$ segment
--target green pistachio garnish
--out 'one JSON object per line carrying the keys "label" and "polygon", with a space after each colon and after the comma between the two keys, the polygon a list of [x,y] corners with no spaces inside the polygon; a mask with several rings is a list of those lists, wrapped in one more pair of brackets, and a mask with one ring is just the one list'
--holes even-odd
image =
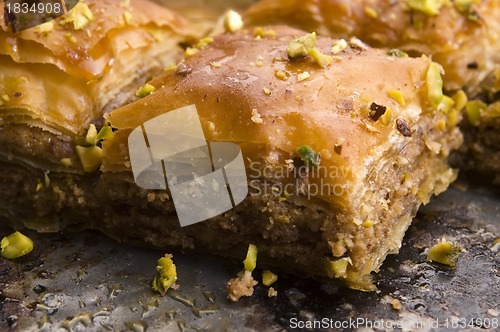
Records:
{"label": "green pistachio garnish", "polygon": [[437,262],[451,267],[455,267],[456,261],[458,257],[459,248],[451,243],[444,240],[430,248],[427,255],[427,259],[432,262]]}
{"label": "green pistachio garnish", "polygon": [[97,144],[97,137],[98,133],[96,128],[94,124],[91,124],[89,127],[85,140],[88,145],[93,146]]}
{"label": "green pistachio garnish", "polygon": [[408,6],[413,10],[419,11],[430,16],[433,16],[439,14],[440,8],[441,8],[443,4],[443,0],[409,0],[408,2]]}
{"label": "green pistachio garnish", "polygon": [[131,25],[133,22],[133,16],[129,11],[125,11],[125,13],[123,15],[124,20],[127,25]]}
{"label": "green pistachio garnish", "polygon": [[468,97],[467,96],[463,90],[459,90],[459,91],[455,93],[452,97],[455,103],[455,109],[458,111],[462,111],[463,109],[466,105],[468,101]]}
{"label": "green pistachio garnish", "polygon": [[244,266],[244,270],[247,271],[251,272],[255,269],[257,260],[258,249],[255,245],[251,244],[250,244],[247,251],[247,255],[244,261],[243,262]]}
{"label": "green pistachio garnish", "polygon": [[268,270],[264,270],[262,274],[262,281],[265,286],[269,286],[273,284],[273,283],[277,281],[278,277],[277,275]]}
{"label": "green pistachio garnish", "polygon": [[270,29],[264,29],[261,27],[257,27],[256,29],[255,27],[253,34],[255,37],[264,38],[269,36],[270,37],[274,37],[276,36],[276,32],[274,30]]}
{"label": "green pistachio garnish", "polygon": [[114,137],[114,133],[112,130],[111,126],[103,126],[99,132],[96,138],[98,143],[101,141],[113,138]]}
{"label": "green pistachio garnish", "polygon": [[433,107],[437,107],[441,102],[443,98],[443,80],[441,75],[442,67],[436,63],[432,62],[430,65],[426,75],[426,85],[427,89],[428,99]]}
{"label": "green pistachio garnish", "polygon": [[[84,172],[91,172],[95,171],[100,167],[102,160],[102,149],[97,144],[104,140],[113,138],[114,134],[110,126],[103,126],[98,133],[94,124],[91,124],[85,137],[77,137],[75,141],[76,146],[75,148],[82,165]],[[64,160],[66,161],[60,160],[67,168],[71,163],[71,159]]]}
{"label": "green pistachio garnish", "polygon": [[145,85],[139,88],[136,92],[136,96],[140,98],[143,98],[149,95],[155,91],[155,87],[154,86],[149,84],[145,84]]}
{"label": "green pistachio garnish", "polygon": [[102,148],[95,146],[86,147],[80,146],[76,146],[75,148],[78,156],[80,160],[84,171],[87,172],[93,172],[97,170],[100,166],[102,162]]}
{"label": "green pistachio garnish", "polygon": [[173,286],[177,279],[176,267],[172,259],[173,255],[167,254],[158,260],[156,269],[157,273],[152,282],[151,286],[153,290],[161,294],[162,296],[166,294],[167,290]]}
{"label": "green pistachio garnish", "polygon": [[237,31],[241,29],[244,25],[244,23],[240,14],[233,10],[228,10],[224,16],[224,28],[227,32],[231,32],[232,33]]}
{"label": "green pistachio garnish", "polygon": [[481,121],[482,113],[488,108],[487,104],[480,100],[473,100],[466,103],[465,109],[467,117],[470,123],[471,124],[475,126],[479,125],[480,119]]}
{"label": "green pistachio garnish", "polygon": [[408,57],[408,54],[405,52],[398,49],[392,49],[387,52],[387,55],[397,57]]}
{"label": "green pistachio garnish", "polygon": [[83,2],[79,2],[73,9],[69,11],[66,18],[59,24],[64,25],[69,23],[73,23],[74,30],[79,30],[84,28],[89,23],[94,20],[94,16],[88,5]]}
{"label": "green pistachio garnish", "polygon": [[313,150],[313,149],[306,145],[305,145],[298,147],[296,151],[299,155],[302,161],[309,167],[318,166],[320,163],[320,159],[321,159],[320,155]]}
{"label": "green pistachio garnish", "polygon": [[297,39],[293,40],[288,44],[287,51],[289,58],[294,59],[308,56],[311,49],[315,46],[316,42],[316,32],[311,33]]}
{"label": "green pistachio garnish", "polygon": [[452,98],[445,95],[444,94],[441,102],[438,106],[437,109],[442,112],[446,114],[454,107],[455,103],[455,102]]}
{"label": "green pistachio garnish", "polygon": [[9,236],[3,238],[0,243],[1,253],[2,257],[9,259],[13,259],[29,254],[33,249],[33,241],[29,238],[21,233],[17,231]]}
{"label": "green pistachio garnish", "polygon": [[319,64],[322,68],[329,66],[333,62],[333,58],[331,56],[324,54],[320,51],[315,48],[313,48],[309,50],[309,54],[317,64]]}
{"label": "green pistachio garnish", "polygon": [[398,90],[391,90],[388,92],[388,96],[402,106],[405,106],[406,104],[405,98],[402,92]]}
{"label": "green pistachio garnish", "polygon": [[325,260],[324,263],[325,268],[327,273],[329,277],[334,278],[346,278],[347,276],[347,270],[348,266],[351,262],[350,258],[343,258],[333,261],[329,260]]}

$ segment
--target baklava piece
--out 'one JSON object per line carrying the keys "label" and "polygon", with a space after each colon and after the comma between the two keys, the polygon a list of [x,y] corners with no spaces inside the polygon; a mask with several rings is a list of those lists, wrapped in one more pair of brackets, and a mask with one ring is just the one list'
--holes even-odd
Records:
{"label": "baklava piece", "polygon": [[[461,145],[462,137],[456,125],[460,117],[453,99],[442,94],[442,68],[427,57],[418,58],[389,56],[383,51],[372,49],[356,39],[350,40],[341,53],[332,54],[334,40],[286,27],[274,26],[223,34],[165,74],[151,81],[154,92],[140,100],[111,112],[107,118],[116,131],[114,137],[103,143],[103,172],[98,186],[103,188],[104,219],[90,225],[120,239],[131,242],[144,242],[155,247],[181,246],[227,256],[241,257],[250,242],[259,248],[259,264],[277,266],[302,275],[326,276],[345,280],[350,287],[365,290],[374,289],[370,276],[371,272],[378,271],[387,254],[399,252],[403,236],[419,206],[427,203],[432,195],[443,192],[457,175],[446,163],[449,152]],[[239,143],[246,163],[250,194],[240,205],[228,212],[204,222],[181,228],[168,190],[142,190],[135,184],[127,144],[132,131],[158,116],[191,105],[196,106],[207,141]]]}
{"label": "baklava piece", "polygon": [[296,0],[262,0],[249,9],[245,16],[245,23],[255,25],[286,23],[295,27],[313,31],[336,38],[345,38],[356,36],[374,47],[395,48],[413,55],[425,54],[431,56],[433,60],[441,64],[445,70],[445,88],[450,91],[465,88],[469,95],[476,95],[480,90],[480,83],[493,71],[495,64],[499,62],[500,46],[500,0],[484,0],[480,1],[468,0],[463,1],[419,0]]}
{"label": "baklava piece", "polygon": [[[188,39],[187,23],[177,14],[146,0],[118,1],[102,1],[88,0],[81,1],[63,16],[33,28],[16,33],[12,31],[12,25],[8,17],[4,17],[4,3],[0,4],[0,158],[46,170],[71,172],[94,171],[99,165],[99,150],[75,149],[75,141],[78,136],[86,135],[89,125],[93,123],[100,128],[103,114],[134,99],[138,86],[164,71],[165,67],[180,60],[183,50],[178,44]],[[92,142],[80,142],[84,148],[92,147]]]}

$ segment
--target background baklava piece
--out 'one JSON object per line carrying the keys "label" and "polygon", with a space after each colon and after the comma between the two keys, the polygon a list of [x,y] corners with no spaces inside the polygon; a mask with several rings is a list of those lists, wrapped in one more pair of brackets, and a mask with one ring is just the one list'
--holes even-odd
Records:
{"label": "background baklava piece", "polygon": [[[99,128],[103,114],[135,98],[135,93],[139,85],[160,73],[170,64],[177,61],[183,52],[178,44],[188,39],[187,23],[177,14],[146,0],[118,1],[88,1],[80,2],[67,14],[37,27],[17,33],[12,32],[5,24],[3,1],[0,5],[0,157],[11,162],[18,162],[47,170],[58,170],[72,172],[82,171],[80,159],[75,150],[75,140],[77,136],[85,136],[90,124],[94,121]],[[83,167],[92,171],[100,164],[96,162],[90,167]]]}
{"label": "background baklava piece", "polygon": [[465,88],[469,95],[475,95],[480,92],[480,83],[494,70],[495,62],[499,63],[500,39],[500,1],[496,0],[469,1],[413,0],[291,0],[262,0],[249,9],[245,15],[245,23],[256,25],[285,23],[289,25],[337,38],[345,38],[356,36],[374,47],[397,48],[413,55],[425,54],[431,56],[433,60],[441,64],[445,70],[445,89],[450,90]]}

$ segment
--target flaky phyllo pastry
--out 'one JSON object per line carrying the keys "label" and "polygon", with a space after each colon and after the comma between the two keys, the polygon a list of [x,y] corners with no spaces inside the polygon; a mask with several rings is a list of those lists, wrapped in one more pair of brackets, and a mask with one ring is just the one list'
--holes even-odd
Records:
{"label": "flaky phyllo pastry", "polygon": [[[1,158],[49,170],[76,172],[94,170],[101,164],[95,160],[88,164],[81,156],[90,154],[85,149],[76,150],[74,144],[77,137],[85,134],[93,121],[99,127],[103,114],[133,99],[137,86],[163,71],[165,67],[177,60],[182,51],[178,44],[187,39],[186,22],[176,14],[147,0],[117,1],[100,1],[86,0],[78,3],[68,14],[34,28],[17,33],[12,32],[10,26],[5,25],[3,1],[0,5],[0,126]],[[90,153],[94,159],[100,159],[95,149]]]}
{"label": "flaky phyllo pastry", "polygon": [[[441,67],[426,57],[416,58],[389,56],[385,52],[372,49],[356,39],[351,40],[332,56],[333,40],[286,27],[265,27],[221,35],[166,74],[149,82],[155,92],[145,98],[111,112],[107,118],[116,130],[114,137],[103,143],[103,180],[108,188],[124,182],[118,202],[105,228],[117,235],[124,221],[136,234],[120,231],[124,238],[143,239],[155,246],[180,245],[228,255],[243,254],[249,242],[259,247],[259,259],[263,264],[279,265],[289,270],[305,274],[321,275],[343,279],[352,287],[365,290],[373,289],[369,273],[378,270],[386,255],[398,251],[405,231],[420,204],[428,202],[431,195],[441,193],[457,175],[445,162],[449,152],[461,143],[461,135],[455,126],[460,118],[455,101],[442,93]],[[233,210],[211,220],[180,229],[167,191],[135,190],[127,146],[129,134],[144,123],[162,114],[189,105],[196,106],[207,141],[238,143],[245,157],[250,190],[248,198]]]}
{"label": "flaky phyllo pastry", "polygon": [[[152,12],[143,17],[138,10],[103,2],[83,2],[80,11],[46,26],[16,35],[2,32],[2,115],[0,184],[0,217],[19,227],[24,226],[47,232],[69,227],[97,229],[119,240],[162,248],[175,246],[227,256],[243,257],[250,242],[259,248],[259,264],[276,266],[299,274],[338,278],[357,289],[374,290],[370,272],[377,271],[387,254],[398,252],[404,233],[420,205],[444,190],[457,175],[446,163],[447,156],[463,140],[455,124],[460,120],[461,101],[442,95],[442,67],[426,57],[411,58],[372,49],[357,39],[340,42],[300,30],[278,26],[237,31],[241,22],[229,18],[225,24],[229,32],[213,38],[205,38],[184,53],[187,58],[147,84],[137,83],[152,70],[163,67],[175,52],[182,23],[174,16],[151,5],[139,7]],[[210,143],[227,142],[239,145],[245,162],[249,194],[237,207],[209,220],[180,228],[170,189],[142,189],[134,179],[128,143],[130,134],[150,120],[185,107],[197,110],[205,137]],[[100,116],[132,95],[142,99]],[[186,159],[182,168],[190,172],[192,159]],[[113,24],[104,19],[113,7]]]}
{"label": "flaky phyllo pastry", "polygon": [[255,25],[284,23],[295,27],[313,31],[336,38],[344,38],[355,35],[374,47],[396,48],[414,55],[426,54],[445,68],[445,89],[450,90],[465,88],[469,94],[476,95],[480,91],[480,84],[491,73],[500,61],[500,19],[500,1],[495,0],[342,0],[261,0],[246,12],[245,23]]}

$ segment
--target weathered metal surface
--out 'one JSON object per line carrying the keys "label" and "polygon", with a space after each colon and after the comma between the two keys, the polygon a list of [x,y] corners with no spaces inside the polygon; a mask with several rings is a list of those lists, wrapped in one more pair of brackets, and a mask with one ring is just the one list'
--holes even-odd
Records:
{"label": "weathered metal surface", "polygon": [[[376,277],[379,292],[365,293],[338,287],[335,283],[298,278],[278,272],[279,279],[273,287],[279,292],[276,298],[267,298],[267,288],[260,283],[256,288],[254,296],[232,303],[226,299],[225,283],[241,269],[241,265],[216,258],[174,251],[174,260],[177,265],[179,290],[163,297],[152,292],[150,286],[157,260],[163,252],[124,245],[94,233],[51,235],[28,234],[35,240],[35,250],[26,257],[11,262],[0,258],[0,330],[34,331],[41,330],[101,331],[105,330],[158,331],[271,331],[290,330],[302,323],[325,319],[327,326],[344,330],[384,330],[399,323],[406,331],[425,330],[467,330],[495,331],[494,322],[500,318],[500,255],[493,244],[500,232],[500,196],[495,192],[477,191],[462,192],[452,189],[423,208],[408,231],[400,254],[389,257]],[[452,269],[426,262],[426,250],[443,237],[463,247],[456,268]],[[254,275],[260,280],[260,271],[255,270]],[[441,324],[440,329],[435,329],[437,323]]]}

